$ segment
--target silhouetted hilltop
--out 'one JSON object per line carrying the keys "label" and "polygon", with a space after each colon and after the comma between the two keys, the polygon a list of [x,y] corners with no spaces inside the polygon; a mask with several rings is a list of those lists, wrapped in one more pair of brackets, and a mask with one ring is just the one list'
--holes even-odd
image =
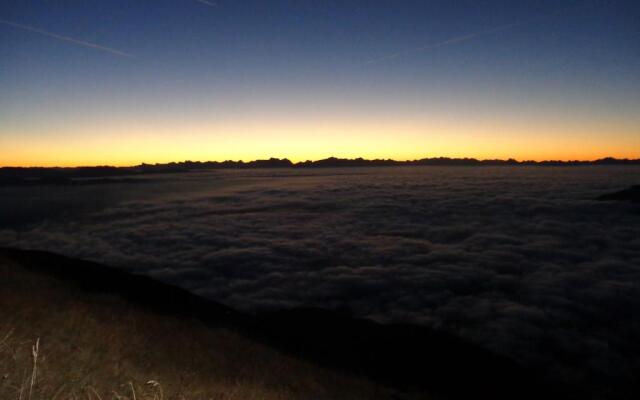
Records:
{"label": "silhouetted hilltop", "polygon": [[331,157],[314,161],[308,160],[294,163],[288,159],[271,158],[266,160],[256,160],[247,162],[226,160],[222,162],[212,161],[201,162],[195,161],[174,162],[166,164],[143,164],[133,167],[124,167],[127,169],[148,171],[153,170],[183,170],[226,168],[280,168],[284,167],[297,168],[330,167],[334,168],[347,167],[373,167],[406,166],[505,166],[525,165],[556,166],[605,165],[640,165],[640,159],[618,159],[609,157],[590,161],[581,161],[577,160],[569,161],[554,160],[536,161],[530,160],[518,161],[512,158],[506,160],[496,159],[479,160],[474,158],[452,158],[446,157],[426,158],[415,160],[399,161],[391,159],[365,159],[361,158],[349,159]]}
{"label": "silhouetted hilltop", "polygon": [[[144,163],[136,166],[124,167],[103,166],[85,167],[0,167],[0,185],[34,185],[49,184],[53,185],[68,184],[94,184],[114,182],[114,178],[150,174],[182,173],[196,171],[222,169],[282,168],[334,168],[367,167],[422,166],[579,166],[602,165],[640,165],[640,159],[618,159],[609,157],[591,161],[564,161],[556,160],[536,161],[530,160],[518,161],[511,158],[506,160],[496,159],[480,160],[473,158],[455,158],[441,157],[402,161],[387,159],[376,159],[370,160],[361,158],[347,159],[331,157],[314,161],[308,160],[295,163],[286,158],[282,159],[274,158],[246,162],[229,160],[223,161],[189,161],[149,164]],[[117,182],[127,182],[126,178],[120,178]]]}
{"label": "silhouetted hilltop", "polygon": [[392,166],[401,165],[404,163],[390,159],[382,160],[383,159],[367,160],[362,158],[350,159],[341,159],[334,157],[329,158],[315,161],[306,160],[308,161],[300,162],[293,165],[296,167],[304,168],[315,167],[357,167],[380,166]]}

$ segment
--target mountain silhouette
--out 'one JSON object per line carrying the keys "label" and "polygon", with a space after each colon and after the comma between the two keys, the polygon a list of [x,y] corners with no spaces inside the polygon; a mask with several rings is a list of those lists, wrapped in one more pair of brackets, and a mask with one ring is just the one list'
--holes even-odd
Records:
{"label": "mountain silhouette", "polygon": [[112,183],[118,178],[117,182],[136,182],[124,177],[151,174],[181,173],[222,169],[253,169],[286,168],[300,169],[311,168],[391,167],[416,166],[532,166],[548,167],[550,166],[573,167],[595,165],[640,165],[640,159],[618,159],[609,157],[591,161],[563,161],[557,160],[535,161],[528,160],[518,161],[512,158],[506,160],[496,159],[480,160],[473,158],[454,158],[442,157],[403,161],[388,159],[366,159],[360,158],[350,159],[331,157],[314,161],[309,160],[294,163],[288,159],[273,158],[250,161],[189,161],[149,164],[143,163],[139,165],[126,167],[102,166],[70,167],[0,167],[0,185],[74,185]]}

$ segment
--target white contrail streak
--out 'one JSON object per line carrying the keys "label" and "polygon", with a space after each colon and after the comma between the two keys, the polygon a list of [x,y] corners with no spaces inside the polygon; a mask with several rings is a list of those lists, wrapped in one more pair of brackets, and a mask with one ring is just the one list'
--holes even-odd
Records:
{"label": "white contrail streak", "polygon": [[453,44],[467,41],[485,35],[497,32],[511,29],[531,23],[531,21],[527,21],[525,22],[521,22],[513,23],[489,29],[455,37],[439,42],[424,46],[405,50],[389,55],[371,60],[366,63],[370,64],[385,61],[397,58],[404,55],[414,53],[426,51],[442,47]]}
{"label": "white contrail streak", "polygon": [[214,2],[206,0],[195,0],[196,2],[212,7],[217,7],[217,4]]}
{"label": "white contrail streak", "polygon": [[94,43],[76,39],[50,32],[30,26],[25,25],[1,19],[0,18],[0,23],[16,28],[36,33],[53,38],[64,41],[81,46],[103,51],[119,56],[131,58],[135,58],[135,56],[119,50]]}
{"label": "white contrail streak", "polygon": [[365,64],[371,64],[390,60],[408,54],[427,51],[457,43],[463,42],[474,39],[478,37],[498,32],[510,30],[518,27],[527,25],[560,15],[568,11],[579,9],[594,8],[598,6],[601,2],[597,2],[596,4],[585,6],[581,6],[562,9],[548,14],[522,21],[508,24],[455,37],[443,41],[420,47],[408,49],[385,56],[370,60]]}
{"label": "white contrail streak", "polygon": [[488,34],[511,29],[530,23],[531,21],[523,22],[513,23],[489,29],[455,37],[443,41],[420,47],[409,49],[368,61],[368,64],[391,60],[407,54],[426,51],[453,44],[463,42]]}

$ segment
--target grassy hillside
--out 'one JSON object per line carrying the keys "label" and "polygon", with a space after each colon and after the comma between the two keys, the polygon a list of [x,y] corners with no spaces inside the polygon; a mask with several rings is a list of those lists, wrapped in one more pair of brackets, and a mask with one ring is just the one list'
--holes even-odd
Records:
{"label": "grassy hillside", "polygon": [[147,277],[130,274],[123,270],[43,252],[0,249],[0,399],[15,400],[94,399],[139,400],[190,399],[465,399],[477,397],[494,399],[583,398],[577,391],[560,390],[544,382],[539,374],[448,334],[413,325],[386,325],[320,310],[300,309],[264,315],[248,315]]}
{"label": "grassy hillside", "polygon": [[[82,288],[82,284],[41,272],[43,257],[32,259],[6,251],[0,253],[0,387],[0,399],[117,399],[121,400],[166,399],[360,399],[391,398],[391,391],[364,379],[326,369],[284,354],[248,338],[234,330],[226,320],[232,312],[221,307],[212,309],[213,320],[219,317],[221,324],[206,323],[194,317],[160,310],[140,302],[133,301],[120,293],[107,293],[89,288]],[[166,294],[169,304],[172,300],[172,294],[170,290]],[[58,262],[62,259],[52,258],[51,262]]]}

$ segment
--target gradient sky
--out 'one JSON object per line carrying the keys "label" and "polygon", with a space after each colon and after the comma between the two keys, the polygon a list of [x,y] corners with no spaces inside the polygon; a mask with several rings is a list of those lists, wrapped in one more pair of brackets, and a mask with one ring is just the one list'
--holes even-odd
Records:
{"label": "gradient sky", "polygon": [[611,0],[555,1],[469,1],[199,0],[7,1],[0,4],[0,165],[126,165],[149,162],[287,157],[295,161],[329,156],[408,159],[436,156],[535,159],[592,159],[607,156],[640,158],[640,2]]}

